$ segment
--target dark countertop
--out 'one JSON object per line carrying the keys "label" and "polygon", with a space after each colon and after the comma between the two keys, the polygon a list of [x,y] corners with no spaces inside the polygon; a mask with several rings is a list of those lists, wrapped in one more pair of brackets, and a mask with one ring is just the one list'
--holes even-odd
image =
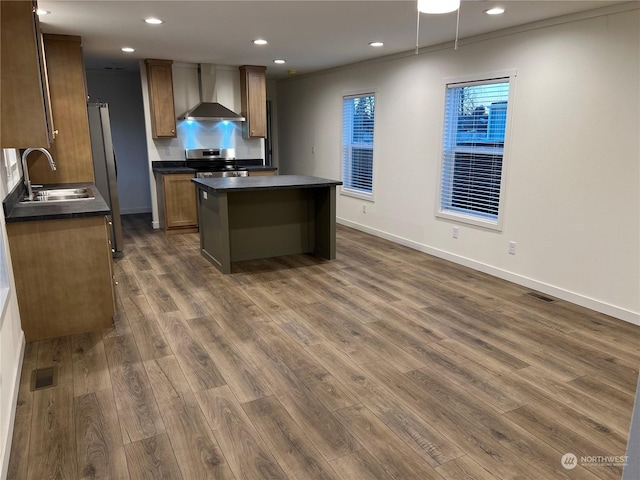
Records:
{"label": "dark countertop", "polygon": [[247,166],[249,165],[241,167],[245,168],[250,171],[276,171],[278,167],[268,166]]}
{"label": "dark countertop", "polygon": [[154,173],[167,174],[190,173],[195,173],[197,170],[193,168],[182,166],[177,166],[173,167],[154,167],[153,170]]}
{"label": "dark countertop", "polygon": [[46,185],[47,188],[74,188],[89,187],[95,195],[95,199],[46,202],[19,203],[24,194],[24,186],[21,182],[4,200],[3,205],[6,223],[58,219],[63,219],[83,217],[108,215],[111,211],[94,183],[81,183]]}
{"label": "dark countertop", "polygon": [[[194,173],[198,170],[186,166],[186,161],[173,160],[175,161],[152,161],[152,169],[154,173],[164,174],[187,173]],[[276,171],[278,167],[262,165],[262,160],[256,159],[237,159],[235,162],[238,167],[245,168],[250,171]]]}
{"label": "dark countertop", "polygon": [[196,183],[197,187],[206,191],[219,192],[261,190],[288,189],[295,188],[316,188],[342,185],[342,182],[333,180],[310,176],[300,175],[276,175],[278,176],[238,177],[208,178],[200,178],[192,179],[192,182]]}

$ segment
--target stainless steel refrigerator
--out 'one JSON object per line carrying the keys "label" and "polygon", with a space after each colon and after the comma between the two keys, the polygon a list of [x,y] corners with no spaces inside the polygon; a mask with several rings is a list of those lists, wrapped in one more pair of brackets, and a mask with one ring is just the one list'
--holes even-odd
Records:
{"label": "stainless steel refrigerator", "polygon": [[88,115],[94,168],[95,184],[111,210],[110,216],[112,249],[114,257],[122,255],[123,242],[117,184],[117,164],[112,139],[108,105],[104,103],[93,103],[88,105]]}

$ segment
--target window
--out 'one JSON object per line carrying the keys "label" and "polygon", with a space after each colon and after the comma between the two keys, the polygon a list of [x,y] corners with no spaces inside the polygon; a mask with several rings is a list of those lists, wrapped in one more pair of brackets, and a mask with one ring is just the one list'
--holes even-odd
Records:
{"label": "window", "polygon": [[375,112],[375,94],[369,93],[360,95],[343,97],[342,162],[342,179],[343,183],[342,192],[371,198],[373,193],[372,185],[373,181],[374,124]]}
{"label": "window", "polygon": [[440,183],[440,200],[437,215],[492,228],[500,228],[501,201],[503,196],[503,175],[505,136],[507,125],[507,114],[511,79],[507,77],[483,81],[447,84],[443,142],[443,156]]}

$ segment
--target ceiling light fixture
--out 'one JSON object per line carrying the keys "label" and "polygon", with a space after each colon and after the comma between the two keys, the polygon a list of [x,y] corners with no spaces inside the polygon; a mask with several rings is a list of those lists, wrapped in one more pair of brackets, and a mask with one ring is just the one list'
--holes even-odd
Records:
{"label": "ceiling light fixture", "polygon": [[42,16],[50,14],[51,12],[47,10],[42,9],[38,9],[37,8],[36,13],[38,16]]}
{"label": "ceiling light fixture", "polygon": [[504,13],[505,9],[500,7],[495,7],[484,11],[484,13],[488,14],[489,15],[499,15]]}
{"label": "ceiling light fixture", "polygon": [[121,50],[122,52],[131,53],[135,51],[135,49],[131,47],[122,47]]}
{"label": "ceiling light fixture", "polygon": [[377,41],[373,41],[375,42],[370,42],[369,45],[373,47],[381,47],[385,44],[383,42]]}
{"label": "ceiling light fixture", "polygon": [[286,63],[284,59],[275,59],[273,62],[273,63],[278,64],[284,64]]}
{"label": "ceiling light fixture", "polygon": [[442,14],[457,11],[456,28],[454,47],[457,51],[458,45],[460,18],[460,0],[417,0],[417,12],[416,37],[415,54],[419,53],[420,16],[421,13],[434,14]]}
{"label": "ceiling light fixture", "polygon": [[460,0],[418,0],[418,9],[421,13],[434,14],[442,14],[452,12],[459,9],[460,5]]}
{"label": "ceiling light fixture", "polygon": [[269,43],[266,40],[262,39],[257,39],[252,42],[256,45],[265,45]]}
{"label": "ceiling light fixture", "polygon": [[145,23],[154,25],[158,25],[163,23],[163,20],[153,17],[148,17],[150,18],[145,18]]}

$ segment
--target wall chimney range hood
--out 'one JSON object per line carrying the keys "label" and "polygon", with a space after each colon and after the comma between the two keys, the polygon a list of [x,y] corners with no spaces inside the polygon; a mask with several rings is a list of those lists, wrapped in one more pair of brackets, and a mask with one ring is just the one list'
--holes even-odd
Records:
{"label": "wall chimney range hood", "polygon": [[202,70],[201,64],[198,64],[198,82],[200,103],[195,106],[179,117],[179,120],[213,121],[234,121],[241,122],[246,121],[244,117],[234,112],[218,102],[207,102],[203,101]]}

